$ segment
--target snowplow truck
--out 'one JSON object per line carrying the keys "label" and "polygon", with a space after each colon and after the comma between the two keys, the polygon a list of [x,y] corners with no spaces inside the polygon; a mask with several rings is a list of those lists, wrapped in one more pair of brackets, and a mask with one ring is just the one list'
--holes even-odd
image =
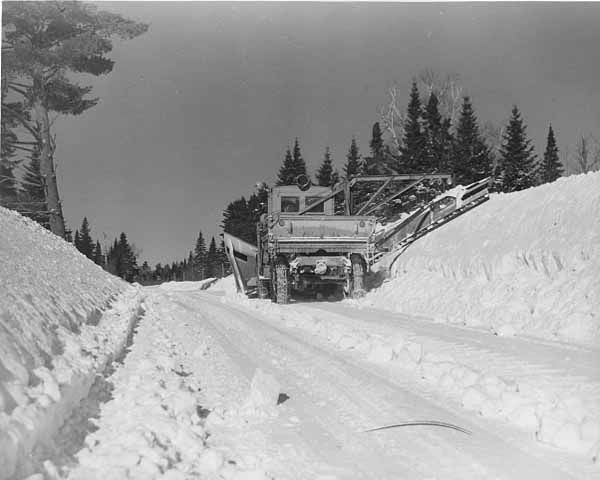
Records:
{"label": "snowplow truck", "polygon": [[[224,234],[225,249],[232,265],[238,291],[284,304],[289,302],[292,296],[321,298],[346,296],[359,297],[365,293],[367,273],[377,258],[383,254],[375,213],[379,207],[397,198],[425,180],[439,182],[449,186],[452,181],[450,174],[406,174],[402,175],[353,177],[333,187],[314,186],[305,175],[299,175],[295,185],[276,186],[269,190],[268,211],[262,215],[257,227],[257,245],[252,245],[228,234]],[[365,182],[374,186],[367,202],[357,206],[352,201],[352,188]]]}
{"label": "snowplow truck", "polygon": [[313,186],[305,175],[300,175],[296,185],[279,186],[272,189],[269,196],[268,213],[262,217],[257,230],[257,248],[258,297],[264,298],[270,297],[278,303],[288,303],[291,295],[325,297],[342,295],[359,296],[365,293],[365,274],[367,270],[371,238],[374,232],[376,221],[375,217],[366,215],[335,215],[334,197],[330,187]]}

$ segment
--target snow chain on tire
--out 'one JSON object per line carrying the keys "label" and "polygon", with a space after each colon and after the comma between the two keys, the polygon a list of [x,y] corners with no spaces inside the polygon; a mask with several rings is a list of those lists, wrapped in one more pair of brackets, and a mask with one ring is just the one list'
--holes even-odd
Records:
{"label": "snow chain on tire", "polygon": [[364,275],[364,267],[362,261],[356,261],[355,262],[353,258],[352,267],[352,293],[351,291],[352,298],[359,298],[365,296]]}

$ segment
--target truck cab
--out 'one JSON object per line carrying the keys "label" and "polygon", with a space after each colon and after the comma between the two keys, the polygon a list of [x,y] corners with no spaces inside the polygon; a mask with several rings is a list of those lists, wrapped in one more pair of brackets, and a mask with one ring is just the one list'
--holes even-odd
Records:
{"label": "truck cab", "polygon": [[[285,186],[273,187],[269,200],[269,212],[285,216],[290,215],[296,215],[332,192],[331,187],[311,186],[306,190],[302,191],[297,185],[287,185]],[[306,215],[334,215],[334,199],[332,198],[315,206],[311,209],[305,212]]]}

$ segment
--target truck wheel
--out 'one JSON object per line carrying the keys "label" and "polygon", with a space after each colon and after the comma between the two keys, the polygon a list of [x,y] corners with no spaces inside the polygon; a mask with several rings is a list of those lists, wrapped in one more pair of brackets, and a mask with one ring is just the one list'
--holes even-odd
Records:
{"label": "truck wheel", "polygon": [[290,292],[289,277],[289,269],[287,265],[282,263],[276,265],[275,272],[276,280],[275,297],[276,303],[281,304],[285,304],[289,303]]}
{"label": "truck wheel", "polygon": [[362,298],[365,294],[364,278],[365,272],[364,265],[361,258],[354,257],[351,259],[352,263],[352,287],[351,294],[352,298]]}

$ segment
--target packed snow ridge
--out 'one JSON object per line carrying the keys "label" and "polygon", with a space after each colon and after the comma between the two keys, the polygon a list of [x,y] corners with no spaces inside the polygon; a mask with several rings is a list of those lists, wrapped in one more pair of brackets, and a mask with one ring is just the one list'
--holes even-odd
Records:
{"label": "packed snow ridge", "polygon": [[600,336],[600,171],[558,179],[552,183],[509,194],[493,194],[489,201],[412,244],[392,265],[392,280],[370,294],[360,303],[403,313],[424,315],[438,321],[489,329],[498,335],[522,334],[597,346]]}
{"label": "packed snow ridge", "polygon": [[4,208],[0,209],[0,326],[0,479],[23,477],[35,471],[35,452],[51,449],[54,436],[81,400],[86,397],[95,378],[122,350],[135,320],[139,303],[139,290],[109,274],[82,255],[70,244],[52,234],[36,223]]}

